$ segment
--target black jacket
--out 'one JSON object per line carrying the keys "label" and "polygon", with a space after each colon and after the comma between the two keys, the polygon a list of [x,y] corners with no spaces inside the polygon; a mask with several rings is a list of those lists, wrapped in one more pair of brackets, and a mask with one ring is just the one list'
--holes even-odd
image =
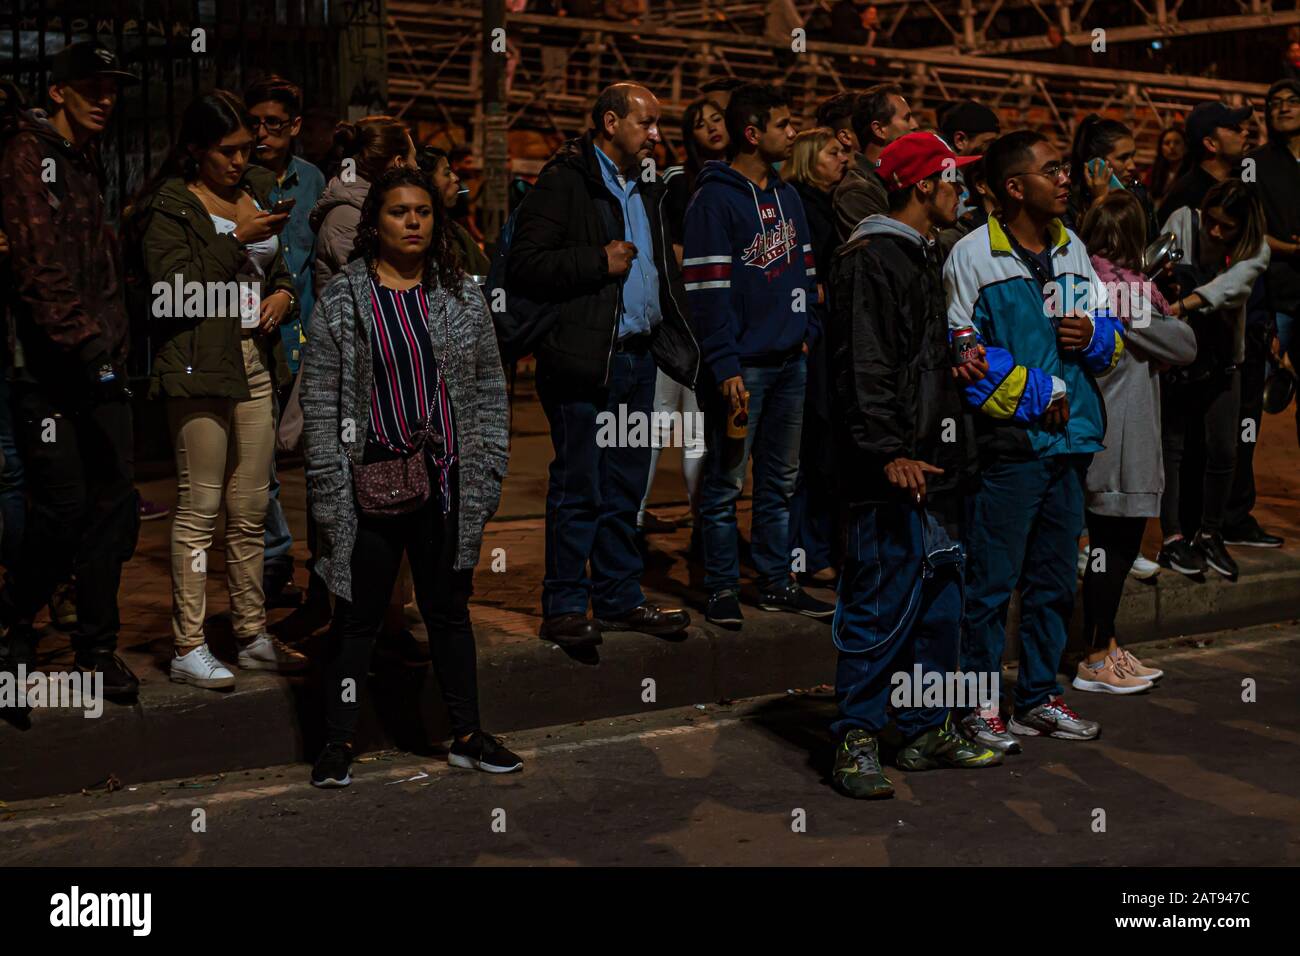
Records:
{"label": "black jacket", "polygon": [[887,482],[883,469],[891,460],[901,457],[923,461],[944,469],[943,474],[927,476],[928,496],[933,500],[958,491],[975,472],[977,456],[973,429],[951,370],[945,303],[938,252],[892,221],[881,217],[867,221],[837,253],[832,269],[831,316],[827,330],[834,398],[833,413],[843,500],[848,507],[905,503],[906,493]]}
{"label": "black jacket", "polygon": [[[1285,145],[1271,142],[1250,152],[1247,158],[1256,162],[1256,194],[1260,199],[1265,213],[1267,234],[1289,243],[1293,235],[1300,234],[1300,164]],[[1293,315],[1300,311],[1300,261],[1295,257],[1275,254],[1271,256],[1266,276],[1267,290],[1274,310]]]}
{"label": "black jacket", "polygon": [[[621,209],[604,183],[590,132],[565,143],[547,164],[520,207],[506,267],[507,294],[516,291],[533,300],[554,305],[560,312],[536,352],[540,367],[575,384],[606,385],[621,309],[621,279],[609,275],[604,245],[625,235]],[[686,296],[661,209],[665,188],[658,181],[640,185],[654,241],[653,259],[660,278],[659,303],[663,319],[653,332],[652,351],[658,367],[677,381],[693,389],[699,369],[699,349],[685,318]]]}

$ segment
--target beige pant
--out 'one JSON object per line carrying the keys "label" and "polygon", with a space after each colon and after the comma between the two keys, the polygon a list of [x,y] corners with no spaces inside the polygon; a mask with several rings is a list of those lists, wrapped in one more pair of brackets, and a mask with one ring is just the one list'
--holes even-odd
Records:
{"label": "beige pant", "polygon": [[272,381],[252,338],[242,339],[244,362],[251,394],[250,400],[171,398],[166,402],[176,459],[177,499],[171,537],[173,613],[173,634],[178,654],[204,644],[207,568],[223,497],[226,508],[225,538],[227,578],[234,633],[239,640],[251,640],[265,629],[265,601],[263,587],[264,527],[274,442]]}

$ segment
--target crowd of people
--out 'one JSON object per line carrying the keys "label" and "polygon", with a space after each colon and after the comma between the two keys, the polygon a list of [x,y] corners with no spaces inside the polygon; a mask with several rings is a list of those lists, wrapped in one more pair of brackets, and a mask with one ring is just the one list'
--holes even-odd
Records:
{"label": "crowd of people", "polygon": [[[268,75],[241,93],[213,89],[187,105],[168,156],[109,224],[95,142],[111,120],[120,85],[137,80],[91,40],[57,54],[43,110],[5,87],[0,135],[0,253],[8,334],[0,406],[4,587],[0,594],[0,667],[35,667],[35,617],[61,587],[75,593],[75,666],[101,675],[109,699],[133,699],[139,682],[116,653],[120,572],[134,550],[141,510],[134,484],[132,402],[124,361],[131,324],[147,316],[154,346],[148,390],[165,407],[178,480],[171,538],[172,680],[221,691],[243,670],[304,671],[309,658],[267,632],[267,608],[288,602],[329,631],[324,662],[327,742],[311,774],[316,786],[346,786],[371,654],[432,663],[452,725],[451,763],[494,773],[518,770],[523,762],[481,726],[469,603],[485,525],[497,509],[510,452],[506,366],[523,329],[554,448],[547,494],[540,638],[572,650],[599,644],[605,631],[680,635],[692,615],[651,601],[642,589],[647,535],[676,526],[646,507],[662,450],[680,444],[706,621],[740,631],[748,606],[827,621],[837,651],[834,786],[851,797],[890,797],[886,762],[907,769],[995,766],[1031,736],[1092,740],[1101,728],[1067,704],[1058,678],[1081,574],[1085,650],[1071,684],[1079,692],[1140,694],[1163,674],[1122,645],[1115,623],[1126,579],[1159,571],[1238,576],[1230,547],[1283,545],[1255,521],[1252,459],[1268,369],[1300,351],[1300,82],[1279,80],[1264,100],[1267,143],[1246,152],[1248,108],[1203,102],[1160,137],[1156,164],[1142,177],[1134,131],[1117,119],[1084,117],[1067,149],[971,100],[946,106],[930,130],[897,85],[836,94],[803,130],[781,90],[762,84],[714,83],[682,112],[682,165],[655,168],[666,141],[655,93],[631,81],[605,88],[591,106],[591,129],[559,147],[514,210],[490,258],[452,212],[462,192],[449,155],[417,143],[401,119],[376,115],[338,125],[328,177],[294,151],[303,97],[291,80]],[[293,585],[292,536],[280,505],[275,450],[303,448],[309,506],[306,596]],[[221,661],[205,640],[207,565],[223,504],[225,568],[238,660]],[[898,698],[896,677],[913,672],[972,675],[978,699]],[[601,441],[601,420],[703,418],[700,434]],[[1021,597],[1018,682],[1005,703],[998,690],[1012,591]],[[1162,546],[1154,564],[1140,554],[1148,519],[1159,518]],[[736,509],[752,466],[752,522],[743,540]],[[1168,232],[1179,252],[1153,263],[1149,245]],[[746,543],[756,591],[741,591],[741,556]],[[409,633],[412,614],[427,625],[427,646]],[[835,585],[835,604],[804,587]]]}

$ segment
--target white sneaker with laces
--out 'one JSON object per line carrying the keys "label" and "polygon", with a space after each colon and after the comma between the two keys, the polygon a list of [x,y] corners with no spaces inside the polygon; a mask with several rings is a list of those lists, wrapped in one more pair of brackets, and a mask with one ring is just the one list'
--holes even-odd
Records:
{"label": "white sneaker with laces", "polygon": [[310,665],[307,658],[266,633],[262,632],[250,642],[241,645],[238,657],[238,663],[241,669],[252,670],[269,670],[283,673],[302,671]]}
{"label": "white sneaker with laces", "polygon": [[1140,580],[1149,580],[1159,574],[1160,570],[1160,565],[1139,553],[1134,562],[1130,570],[1130,575]]}
{"label": "white sneaker with laces", "polygon": [[206,689],[229,689],[235,686],[235,678],[232,672],[213,655],[208,645],[204,644],[185,654],[174,656],[170,668],[170,679],[175,682],[191,684]]}

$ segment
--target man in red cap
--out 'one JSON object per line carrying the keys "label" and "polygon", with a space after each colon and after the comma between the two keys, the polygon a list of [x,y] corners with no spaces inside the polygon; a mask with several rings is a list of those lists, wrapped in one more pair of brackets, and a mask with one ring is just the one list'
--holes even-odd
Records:
{"label": "man in red cap", "polygon": [[[836,439],[845,463],[843,497],[849,509],[847,547],[832,631],[838,656],[836,687],[839,716],[833,727],[838,743],[832,779],[836,788],[851,798],[892,797],[893,787],[881,768],[882,743],[903,770],[994,766],[1002,755],[957,733],[950,714],[954,706],[972,706],[957,675],[963,595],[963,551],[959,534],[962,493],[975,471],[975,440],[964,424],[962,396],[951,369],[944,292],[935,234],[958,221],[957,168],[977,158],[959,157],[934,133],[914,132],[901,137],[883,149],[876,172],[888,189],[888,213],[864,218],[837,256],[831,272],[833,319],[826,333],[835,393]],[[974,358],[969,375],[982,375],[982,359]],[[885,734],[892,713],[897,733]]]}

